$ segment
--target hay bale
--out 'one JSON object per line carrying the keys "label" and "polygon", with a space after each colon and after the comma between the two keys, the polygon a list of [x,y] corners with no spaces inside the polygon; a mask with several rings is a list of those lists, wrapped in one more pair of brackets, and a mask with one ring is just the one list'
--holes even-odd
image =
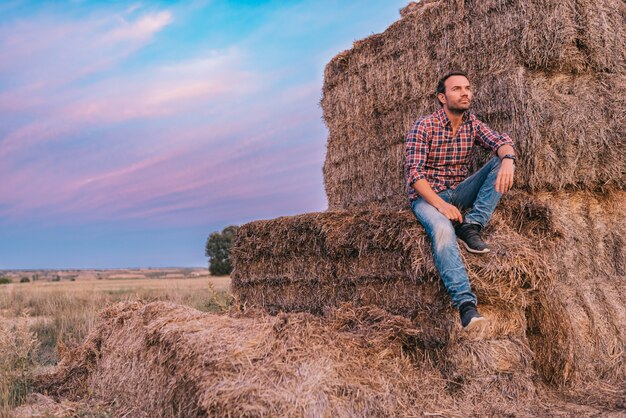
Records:
{"label": "hay bale", "polygon": [[[347,301],[360,305],[372,304],[383,307],[393,313],[410,317],[422,306],[447,306],[449,299],[439,282],[428,240],[422,228],[409,211],[390,212],[375,210],[359,212],[332,212],[316,213],[252,222],[241,227],[231,254],[233,259],[232,292],[241,302],[251,306],[259,306],[271,311],[294,310],[321,313],[325,307],[338,305]],[[494,246],[493,252],[483,257],[472,255],[465,255],[468,272],[481,303],[503,304],[515,301],[522,307],[524,295],[518,290],[523,287],[535,288],[546,275],[546,267],[541,257],[529,250],[530,243],[528,239],[496,219],[487,233],[491,235]]]}
{"label": "hay bale", "polygon": [[[486,238],[494,250],[487,256],[464,255],[468,273],[482,309],[494,322],[493,336],[499,335],[534,353],[534,366],[546,382],[565,391],[572,398],[600,404],[612,408],[619,407],[626,383],[624,376],[626,284],[624,280],[626,265],[626,224],[620,211],[626,204],[626,192],[614,191],[603,197],[593,192],[542,193],[531,195],[519,192],[507,194],[486,231]],[[458,320],[437,277],[427,237],[410,212],[373,210],[358,212],[327,212],[253,222],[242,227],[233,251],[234,266],[232,290],[240,304],[262,307],[270,311],[304,311],[322,314],[326,308],[349,302],[357,306],[374,305],[415,320],[423,336],[421,346],[443,345],[450,348],[453,338],[448,328]],[[485,365],[493,361],[489,354],[483,354]]]}
{"label": "hay bale", "polygon": [[498,415],[515,410],[527,410],[540,404],[532,382],[531,356],[521,340],[473,340],[454,332],[447,346],[419,347],[420,331],[406,318],[394,316],[379,308],[370,307],[356,308],[349,305],[326,311],[324,317],[293,313],[271,316],[256,312],[249,315],[221,315],[202,313],[193,309],[161,302],[145,304],[134,302],[115,305],[103,312],[98,324],[82,346],[65,355],[57,369],[46,377],[40,388],[57,397],[76,399],[88,393],[92,399],[110,403],[118,416],[154,417],[175,416],[413,416],[428,413],[455,414],[459,408],[467,413]]}
{"label": "hay bale", "polygon": [[550,208],[553,226],[560,231],[558,239],[542,241],[540,249],[553,269],[551,287],[529,304],[528,310],[530,346],[534,352],[539,371],[546,380],[568,390],[574,397],[583,398],[587,402],[624,408],[626,396],[626,245],[626,222],[623,209],[626,204],[626,192],[610,193],[604,196],[579,192],[580,193],[538,194],[535,199]]}
{"label": "hay bale", "polygon": [[324,168],[324,179],[330,209],[345,209],[370,206],[394,208],[406,206],[404,175],[404,138],[418,116],[432,112],[437,106],[434,100],[434,87],[439,76],[451,68],[465,68],[476,88],[475,113],[492,128],[510,134],[517,142],[520,159],[516,185],[529,191],[574,189],[623,188],[626,183],[626,159],[621,149],[623,142],[620,133],[626,119],[626,6],[619,0],[550,2],[546,1],[520,2],[483,1],[462,3],[448,0],[417,5],[383,33],[355,43],[354,48],[336,56],[326,67],[322,104],[325,121],[329,129],[328,150]]}

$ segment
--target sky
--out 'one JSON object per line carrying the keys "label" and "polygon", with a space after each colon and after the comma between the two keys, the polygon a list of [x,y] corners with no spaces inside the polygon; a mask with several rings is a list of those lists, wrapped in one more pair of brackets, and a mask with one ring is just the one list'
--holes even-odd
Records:
{"label": "sky", "polygon": [[336,54],[351,47],[353,41],[384,30],[397,19],[406,0],[304,0],[265,1],[235,0],[149,1],[0,1],[0,269],[167,267],[199,267],[208,265],[203,249],[208,235],[229,225],[327,209],[322,173],[327,133],[320,106],[324,66]]}

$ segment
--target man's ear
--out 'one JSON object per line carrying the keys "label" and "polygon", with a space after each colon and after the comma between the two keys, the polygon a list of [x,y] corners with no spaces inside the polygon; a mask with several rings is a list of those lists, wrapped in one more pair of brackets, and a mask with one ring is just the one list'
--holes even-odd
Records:
{"label": "man's ear", "polygon": [[447,103],[446,102],[445,98],[445,94],[443,93],[438,93],[437,98],[438,96],[439,101],[443,104]]}

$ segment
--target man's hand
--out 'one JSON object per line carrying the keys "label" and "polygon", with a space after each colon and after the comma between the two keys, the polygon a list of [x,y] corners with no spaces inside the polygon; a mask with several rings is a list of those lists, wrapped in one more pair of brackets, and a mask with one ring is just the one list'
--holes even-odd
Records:
{"label": "man's hand", "polygon": [[502,160],[501,165],[495,183],[495,188],[497,192],[502,193],[506,193],[513,187],[514,171],[515,169],[513,160],[507,158]]}
{"label": "man's hand", "polygon": [[463,222],[463,217],[461,213],[457,207],[444,201],[444,202],[437,206],[437,210],[445,216],[452,221],[457,221],[461,223]]}
{"label": "man's hand", "polygon": [[463,218],[461,213],[457,207],[448,203],[436,194],[428,183],[426,179],[423,178],[414,183],[413,187],[423,199],[445,216],[450,220],[453,221],[463,222]]}

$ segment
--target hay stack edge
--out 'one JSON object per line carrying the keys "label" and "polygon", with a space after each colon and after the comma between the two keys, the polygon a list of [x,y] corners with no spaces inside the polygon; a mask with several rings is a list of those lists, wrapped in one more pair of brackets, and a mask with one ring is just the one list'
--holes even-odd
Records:
{"label": "hay stack edge", "polygon": [[[291,416],[544,415],[588,415],[624,412],[626,395],[626,219],[626,156],[623,130],[626,125],[626,4],[621,0],[508,1],[496,0],[425,0],[402,9],[402,18],[381,34],[370,36],[334,58],[326,67],[322,106],[329,131],[324,175],[329,211],[248,223],[240,228],[234,251],[233,294],[243,310],[217,316],[165,303],[115,305],[101,314],[99,326],[80,347],[64,352],[59,367],[40,378],[39,389],[58,400],[89,397],[113,404],[120,416]],[[494,250],[486,256],[465,255],[465,262],[484,314],[492,319],[492,327],[479,338],[463,333],[434,267],[428,240],[407,206],[404,189],[404,137],[416,117],[436,109],[432,89],[439,75],[452,68],[465,68],[476,88],[475,113],[495,130],[507,132],[516,140],[520,160],[514,192],[505,195],[485,235]],[[478,153],[473,157],[477,167],[488,156]]]}

